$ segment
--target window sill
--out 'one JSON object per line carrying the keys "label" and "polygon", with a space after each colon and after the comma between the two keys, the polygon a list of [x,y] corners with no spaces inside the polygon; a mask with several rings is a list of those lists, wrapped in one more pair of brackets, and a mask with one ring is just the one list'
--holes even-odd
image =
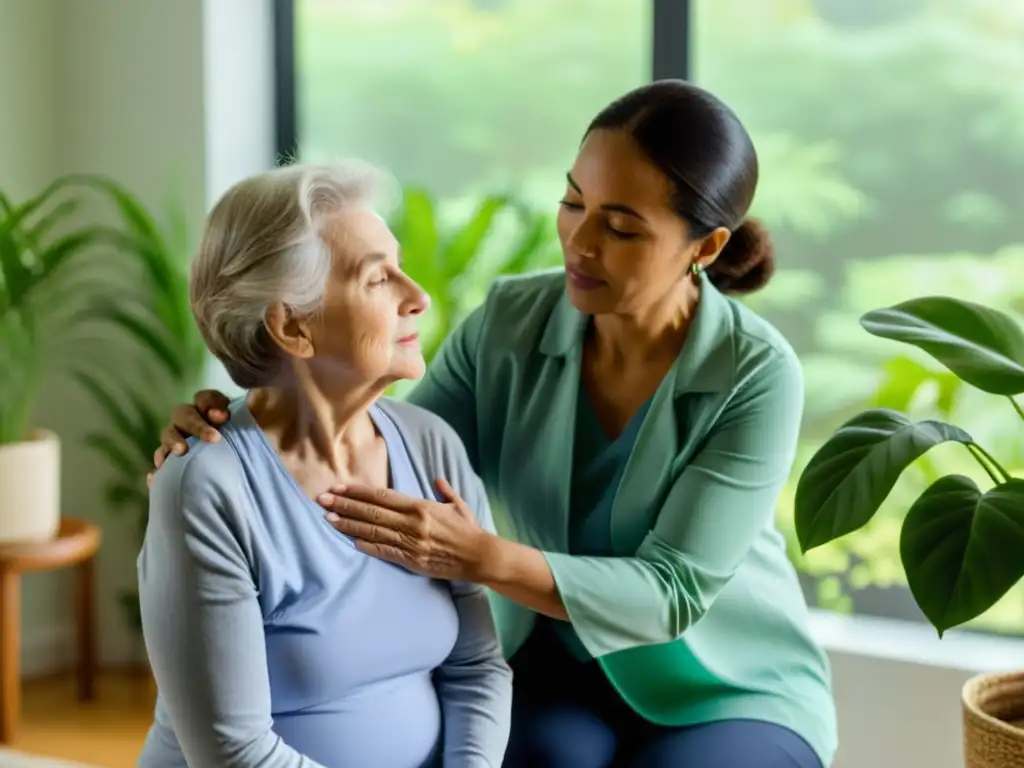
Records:
{"label": "window sill", "polygon": [[1012,637],[950,629],[941,640],[934,628],[928,624],[862,615],[843,615],[812,609],[810,624],[813,636],[827,651],[887,661],[910,663],[974,673],[1000,672],[1024,668],[1024,638]]}

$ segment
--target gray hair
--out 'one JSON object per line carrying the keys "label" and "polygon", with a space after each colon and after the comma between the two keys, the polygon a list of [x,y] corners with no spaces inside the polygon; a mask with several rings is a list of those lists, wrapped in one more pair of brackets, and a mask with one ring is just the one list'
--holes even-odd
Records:
{"label": "gray hair", "polygon": [[279,301],[298,316],[309,316],[321,308],[332,265],[332,249],[328,239],[330,220],[343,209],[379,202],[381,193],[392,193],[390,179],[375,167],[355,160],[331,165],[289,165],[259,174],[235,184],[219,199],[207,217],[190,273],[190,300],[195,320],[210,351],[221,361],[236,384],[245,388],[266,386],[274,382],[282,365],[283,353],[273,341],[264,323],[269,306]]}

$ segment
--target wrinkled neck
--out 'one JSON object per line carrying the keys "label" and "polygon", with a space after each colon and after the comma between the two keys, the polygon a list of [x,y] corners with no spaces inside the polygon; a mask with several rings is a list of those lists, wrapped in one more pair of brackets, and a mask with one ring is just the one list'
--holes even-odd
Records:
{"label": "wrinkled neck", "polygon": [[316,459],[327,463],[337,474],[350,465],[355,456],[374,442],[378,436],[368,410],[382,393],[380,386],[325,388],[305,368],[297,367],[276,386],[252,390],[249,394],[247,404],[257,423],[272,438],[282,453],[293,453],[303,460]]}

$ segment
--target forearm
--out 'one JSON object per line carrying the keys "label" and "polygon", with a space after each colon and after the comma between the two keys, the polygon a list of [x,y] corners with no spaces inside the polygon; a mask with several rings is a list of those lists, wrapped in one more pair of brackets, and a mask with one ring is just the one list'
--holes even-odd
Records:
{"label": "forearm", "polygon": [[514,602],[543,615],[563,621],[570,619],[546,558],[541,550],[491,535],[487,539],[485,555],[482,559],[481,572],[477,581],[490,589]]}
{"label": "forearm", "polygon": [[463,582],[450,582],[459,618],[459,635],[450,655],[435,672],[434,678],[442,705],[444,724],[443,768],[500,768],[509,738],[512,696],[512,672],[503,656],[486,592],[480,585]]}

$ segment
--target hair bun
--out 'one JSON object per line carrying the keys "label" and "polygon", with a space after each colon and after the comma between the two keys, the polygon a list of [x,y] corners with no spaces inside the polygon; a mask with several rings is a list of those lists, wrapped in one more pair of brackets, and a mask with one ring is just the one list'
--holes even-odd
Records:
{"label": "hair bun", "polygon": [[773,244],[767,229],[755,219],[747,218],[733,231],[729,240],[718,257],[708,268],[708,275],[712,283],[721,291],[728,294],[745,294],[754,292],[765,286],[774,273],[775,265]]}

